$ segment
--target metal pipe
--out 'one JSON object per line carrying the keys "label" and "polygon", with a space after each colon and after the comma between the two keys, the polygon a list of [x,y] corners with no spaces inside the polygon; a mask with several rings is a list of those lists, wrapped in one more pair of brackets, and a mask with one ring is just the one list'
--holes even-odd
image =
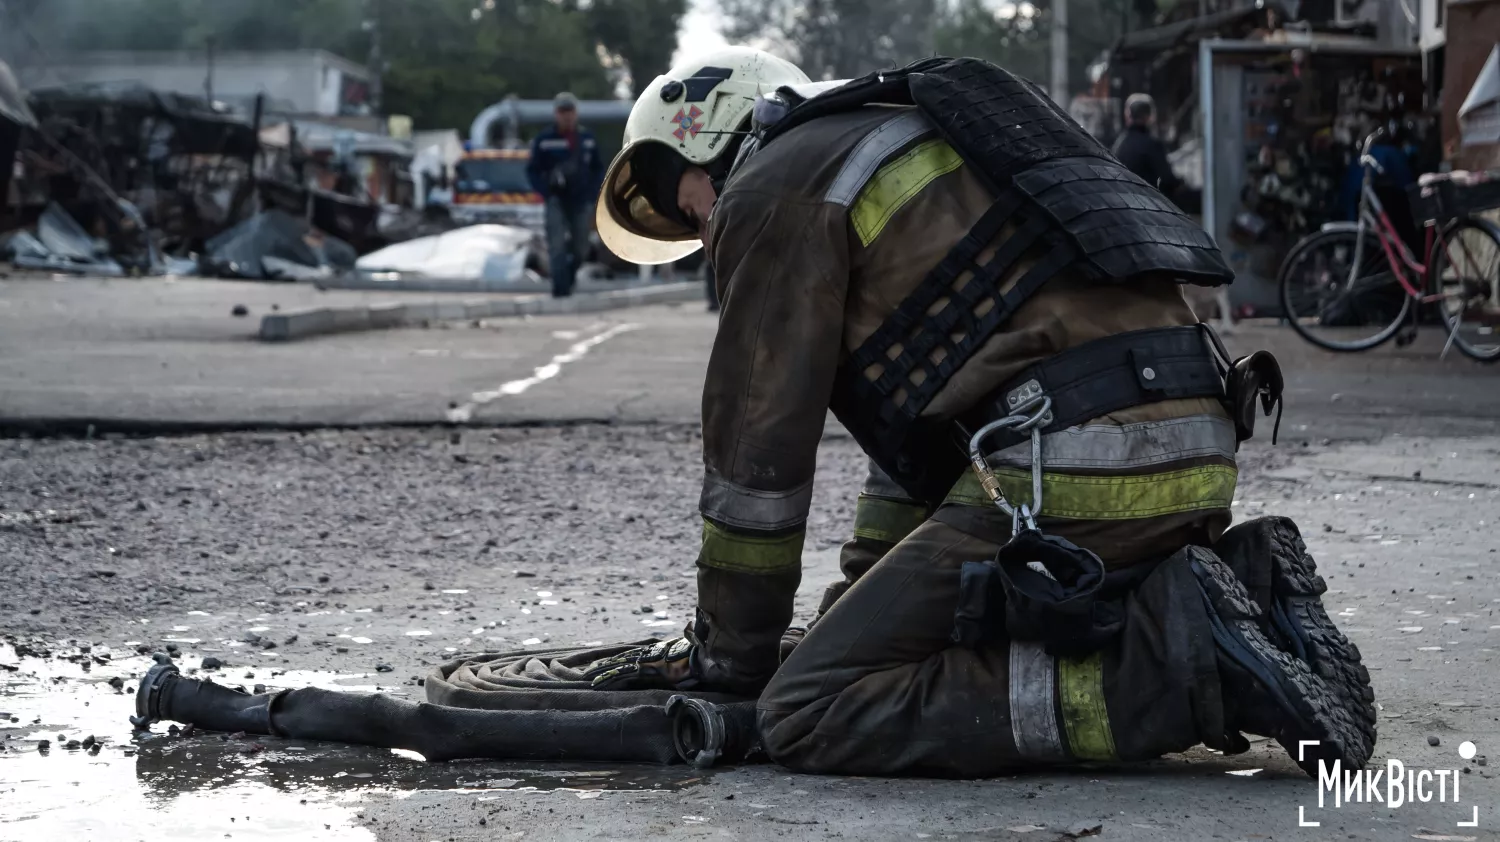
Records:
{"label": "metal pipe", "polygon": [[[554,118],[552,100],[527,100],[508,98],[484,109],[477,115],[471,125],[469,141],[474,148],[488,148],[491,127],[498,120],[507,119],[518,131],[520,126],[549,124]],[[634,103],[626,100],[581,100],[578,104],[579,121],[622,122],[627,118]]]}
{"label": "metal pipe", "polygon": [[1051,93],[1056,104],[1060,107],[1066,109],[1069,103],[1068,56],[1069,51],[1068,30],[1068,15],[1067,0],[1053,0],[1052,9],[1051,50]]}

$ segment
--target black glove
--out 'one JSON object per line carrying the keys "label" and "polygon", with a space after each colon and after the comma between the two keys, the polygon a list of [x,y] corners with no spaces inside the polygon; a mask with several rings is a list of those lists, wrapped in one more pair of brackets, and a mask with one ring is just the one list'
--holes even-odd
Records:
{"label": "black glove", "polygon": [[677,689],[679,683],[691,677],[685,663],[691,656],[692,642],[684,637],[633,648],[610,658],[599,661],[584,673],[584,677],[591,681],[592,688],[598,690],[652,689]]}

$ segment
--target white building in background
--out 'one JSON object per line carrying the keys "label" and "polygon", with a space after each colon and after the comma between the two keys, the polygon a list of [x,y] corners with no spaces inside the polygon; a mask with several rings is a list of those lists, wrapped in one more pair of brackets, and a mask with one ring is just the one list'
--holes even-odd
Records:
{"label": "white building in background", "polygon": [[258,94],[265,94],[267,110],[295,115],[352,116],[368,115],[369,75],[364,66],[323,50],[262,52],[216,52],[211,56],[205,51],[169,51],[151,52],[109,51],[60,53],[43,57],[15,69],[22,86],[31,89],[77,84],[141,84],[156,90],[202,97],[211,91],[213,99],[246,108]]}

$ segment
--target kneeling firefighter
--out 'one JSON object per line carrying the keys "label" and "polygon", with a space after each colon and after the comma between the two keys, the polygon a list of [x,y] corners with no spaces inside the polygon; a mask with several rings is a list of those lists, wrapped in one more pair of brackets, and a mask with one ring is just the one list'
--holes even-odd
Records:
{"label": "kneeling firefighter", "polygon": [[[1297,740],[1319,739],[1324,756],[1361,766],[1374,744],[1374,700],[1358,656],[1318,606],[1322,585],[1288,520],[1229,525],[1238,443],[1252,433],[1258,398],[1267,414],[1280,398],[1280,370],[1265,352],[1231,363],[1208,326],[1198,324],[1178,285],[1223,285],[1233,278],[1209,236],[1125,168],[1035,86],[981,60],[935,58],[845,83],[810,85],[799,71],[759,51],[732,48],[675,68],[640,95],[607,176],[597,216],[602,239],[617,254],[643,264],[673,260],[705,245],[723,305],[703,396],[704,473],[698,613],[684,640],[628,655],[597,675],[602,686],[672,686],[757,694],[761,735],[772,758],[797,769],[840,773],[982,775],[1034,762],[1149,758],[1202,742],[1225,751],[1243,747],[1240,730],[1280,738],[1297,755]],[[817,447],[829,408],[872,461],[842,560],[846,581],[829,588],[819,619],[781,664],[800,566]]]}
{"label": "kneeling firefighter", "polygon": [[[661,703],[679,694],[677,743],[714,745],[693,759],[738,755],[758,741],[773,759],[799,771],[980,776],[1041,764],[1151,758],[1202,743],[1229,753],[1247,747],[1242,731],[1277,738],[1310,773],[1323,758],[1362,767],[1375,743],[1374,699],[1357,651],[1336,629],[1319,602],[1324,587],[1293,523],[1270,517],[1229,528],[1238,446],[1280,399],[1280,370],[1265,352],[1232,362],[1184,301],[1179,284],[1220,285],[1233,279],[1214,243],[1156,191],[1134,177],[1033,85],[983,61],[936,58],[849,82],[811,84],[796,66],[754,49],[728,48],[675,67],[646,88],[634,108],[599,202],[598,231],[614,253],[641,264],[673,262],[706,244],[722,307],[703,397],[704,471],[698,613],[683,639],[552,658],[546,695],[476,693],[509,685],[474,665],[447,665],[427,685],[429,706],[403,702],[380,721],[381,698],[298,689],[281,696],[225,696],[161,667],[138,697],[139,718],[205,719],[241,704],[245,719],[200,725],[403,746],[434,755],[658,759]],[[867,452],[871,464],[836,583],[804,638],[789,632],[818,446],[829,408]],[[494,672],[529,676],[523,658]],[[429,751],[400,742],[421,731]]]}

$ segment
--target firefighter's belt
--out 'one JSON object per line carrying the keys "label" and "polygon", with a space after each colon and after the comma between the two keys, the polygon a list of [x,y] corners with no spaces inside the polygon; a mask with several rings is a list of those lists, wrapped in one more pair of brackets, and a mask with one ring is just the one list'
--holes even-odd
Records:
{"label": "firefighter's belt", "polygon": [[[1088,342],[1052,357],[1023,371],[989,399],[958,419],[958,428],[972,432],[988,422],[1014,414],[1015,408],[1038,393],[1051,398],[1051,419],[1042,426],[1043,434],[1059,431],[1126,408],[1170,399],[1201,398],[1225,399],[1225,369],[1211,350],[1206,333],[1210,328],[1200,325],[1132,331]],[[991,450],[1000,450],[1027,440],[1028,434],[1002,429],[989,438]],[[969,432],[961,432],[966,447]]]}

